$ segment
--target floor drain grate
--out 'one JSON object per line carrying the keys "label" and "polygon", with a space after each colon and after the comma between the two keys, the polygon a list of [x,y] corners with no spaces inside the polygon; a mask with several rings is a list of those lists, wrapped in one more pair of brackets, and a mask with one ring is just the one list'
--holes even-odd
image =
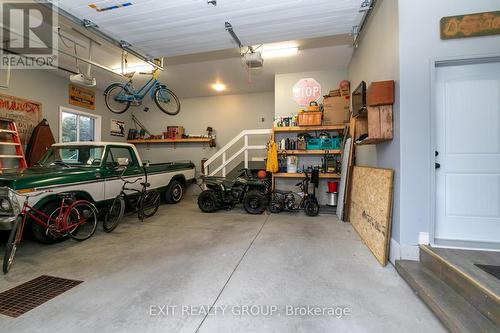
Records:
{"label": "floor drain grate", "polygon": [[486,272],[500,280],[500,266],[476,264],[474,265]]}
{"label": "floor drain grate", "polygon": [[84,281],[73,280],[45,275],[43,275],[1,293],[0,294],[0,314],[6,315],[15,318],[31,310],[57,296],[69,290],[83,282]]}

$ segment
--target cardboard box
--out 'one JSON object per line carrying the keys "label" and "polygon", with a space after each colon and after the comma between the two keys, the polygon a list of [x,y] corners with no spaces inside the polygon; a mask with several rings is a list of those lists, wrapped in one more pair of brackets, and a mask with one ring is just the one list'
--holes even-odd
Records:
{"label": "cardboard box", "polygon": [[324,98],[323,103],[324,110],[323,117],[323,125],[334,125],[347,123],[349,122],[350,104],[350,100],[349,96],[341,96],[337,97],[328,97]]}

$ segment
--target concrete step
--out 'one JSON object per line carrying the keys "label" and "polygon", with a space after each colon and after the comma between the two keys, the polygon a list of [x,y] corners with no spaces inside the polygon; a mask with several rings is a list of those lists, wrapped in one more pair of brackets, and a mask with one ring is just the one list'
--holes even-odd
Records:
{"label": "concrete step", "polygon": [[[500,327],[500,299],[494,287],[495,284],[500,284],[498,280],[474,266],[474,262],[481,262],[479,258],[480,252],[476,251],[466,251],[434,248],[424,245],[420,247],[420,262],[437,277],[450,287],[483,314]],[[494,280],[493,284],[489,283]],[[500,256],[497,252],[496,255]]]}
{"label": "concrete step", "polygon": [[395,262],[397,271],[416,293],[427,305],[450,331],[454,333],[500,332],[500,328],[480,312],[452,288],[441,280],[421,263],[416,261],[400,260]]}

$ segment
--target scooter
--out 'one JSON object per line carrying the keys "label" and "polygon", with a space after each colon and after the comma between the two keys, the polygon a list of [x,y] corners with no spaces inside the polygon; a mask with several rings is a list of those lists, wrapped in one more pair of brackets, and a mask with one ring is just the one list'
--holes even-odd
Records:
{"label": "scooter", "polygon": [[[304,210],[307,216],[313,217],[319,215],[319,204],[317,200],[315,192],[318,184],[313,182],[313,192],[309,194],[309,183],[312,181],[307,172],[304,172],[305,178],[300,182],[295,185],[300,188],[300,192],[286,191],[275,190],[271,193],[271,197],[268,208],[271,213],[279,213],[283,211],[295,212],[300,210]],[[314,179],[318,179],[320,175],[311,176]],[[313,173],[320,172],[317,170],[313,170]]]}

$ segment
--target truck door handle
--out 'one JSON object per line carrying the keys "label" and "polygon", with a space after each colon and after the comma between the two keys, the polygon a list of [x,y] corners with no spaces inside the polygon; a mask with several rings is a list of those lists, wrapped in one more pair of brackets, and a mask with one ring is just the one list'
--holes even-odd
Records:
{"label": "truck door handle", "polygon": [[435,163],[435,169],[439,169],[441,167],[440,163]]}

